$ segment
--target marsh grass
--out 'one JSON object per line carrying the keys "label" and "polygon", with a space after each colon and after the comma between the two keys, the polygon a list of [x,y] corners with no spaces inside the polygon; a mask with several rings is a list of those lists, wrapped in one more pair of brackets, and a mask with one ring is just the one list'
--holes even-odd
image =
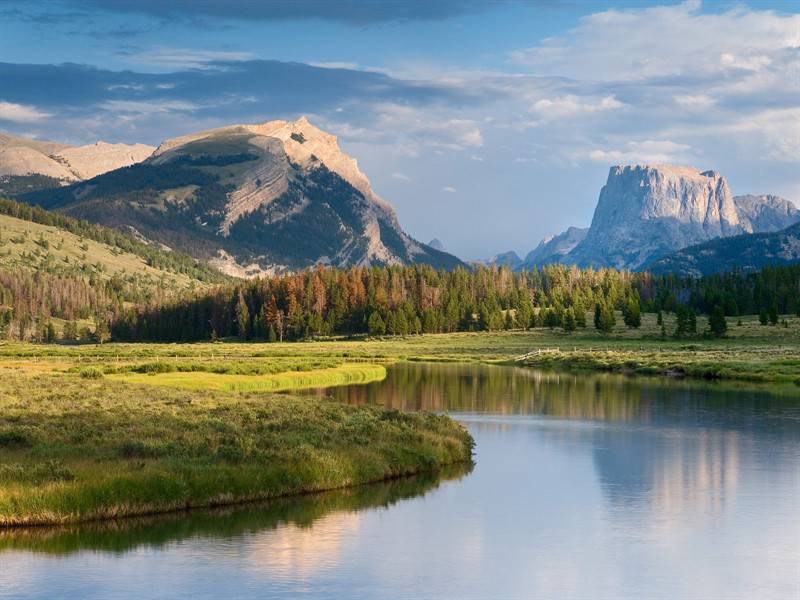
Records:
{"label": "marsh grass", "polygon": [[448,417],[424,413],[411,414],[368,407],[354,407],[316,398],[248,392],[193,391],[161,386],[145,386],[106,379],[87,380],[73,374],[3,370],[0,385],[0,526],[67,523],[220,505],[332,489],[438,469],[447,464],[471,461],[472,441],[468,433]]}

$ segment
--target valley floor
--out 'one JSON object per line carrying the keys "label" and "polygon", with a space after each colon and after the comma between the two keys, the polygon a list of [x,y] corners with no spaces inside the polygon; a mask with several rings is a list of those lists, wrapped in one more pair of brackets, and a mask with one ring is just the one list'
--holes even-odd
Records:
{"label": "valley floor", "polygon": [[[240,343],[57,345],[0,343],[0,525],[63,523],[209,506],[335,488],[441,468],[447,464],[470,461],[472,440],[462,427],[445,416],[387,411],[379,408],[348,406],[317,398],[292,394],[290,390],[375,381],[385,377],[385,365],[397,361],[474,361],[567,369],[590,369],[739,381],[739,385],[769,386],[784,393],[800,395],[800,318],[786,318],[786,325],[762,326],[754,316],[730,321],[726,339],[662,337],[654,315],[645,315],[640,330],[619,327],[606,337],[589,328],[570,334],[547,330],[446,334],[358,340],[341,339],[288,343]],[[667,316],[664,328],[675,329]]]}

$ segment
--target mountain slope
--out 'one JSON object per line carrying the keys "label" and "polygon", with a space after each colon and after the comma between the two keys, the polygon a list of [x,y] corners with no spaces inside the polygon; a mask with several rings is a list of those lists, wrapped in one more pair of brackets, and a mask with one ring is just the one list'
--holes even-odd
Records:
{"label": "mountain slope", "polygon": [[800,222],[782,231],[739,235],[732,237],[713,240],[686,248],[648,264],[644,268],[658,274],[673,273],[681,275],[699,276],[736,269],[757,270],[769,265],[784,265],[800,261]]}
{"label": "mountain slope", "polygon": [[800,211],[789,200],[773,195],[748,195],[734,196],[734,201],[740,221],[745,229],[752,233],[780,231],[800,221]]}
{"label": "mountain slope", "polygon": [[588,228],[569,227],[568,229],[560,234],[543,239],[535,249],[528,253],[522,262],[521,267],[528,269],[549,264],[562,262],[567,255],[581,242],[585,239]]}
{"label": "mountain slope", "polygon": [[132,227],[144,236],[210,261],[227,273],[246,276],[307,268],[319,264],[337,266],[404,264],[420,262],[448,269],[462,264],[457,258],[415,241],[401,229],[392,206],[376,194],[354,160],[340,151],[335,137],[320,130],[303,118],[295,122],[275,121],[254,125],[236,125],[188,135],[163,142],[148,160],[55,190],[36,192],[20,196],[24,200],[92,221],[115,227]]}
{"label": "mountain slope", "polygon": [[0,200],[0,269],[15,271],[22,269],[53,275],[107,281],[114,279],[117,285],[137,289],[142,292],[158,288],[164,291],[175,291],[200,288],[225,281],[225,277],[187,256],[148,245],[126,234],[99,226],[79,222],[71,218],[7,200]]}

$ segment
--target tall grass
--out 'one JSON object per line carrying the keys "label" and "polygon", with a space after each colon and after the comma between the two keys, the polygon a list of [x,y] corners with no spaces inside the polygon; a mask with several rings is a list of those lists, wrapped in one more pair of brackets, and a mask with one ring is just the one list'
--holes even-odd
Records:
{"label": "tall grass", "polygon": [[431,414],[409,414],[368,407],[355,407],[312,398],[248,392],[202,392],[159,386],[142,386],[105,379],[89,380],[63,373],[35,374],[4,370],[0,382],[0,525],[53,524],[162,512],[193,507],[212,506],[337,488],[442,468],[446,464],[471,460],[472,441],[468,433],[450,418]]}

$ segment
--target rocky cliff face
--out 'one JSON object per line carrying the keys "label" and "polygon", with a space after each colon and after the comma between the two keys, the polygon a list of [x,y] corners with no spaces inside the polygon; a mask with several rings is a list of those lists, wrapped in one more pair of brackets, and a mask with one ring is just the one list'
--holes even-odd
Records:
{"label": "rocky cliff face", "polygon": [[22,177],[38,175],[56,180],[55,184],[85,180],[109,171],[141,162],[151,155],[156,148],[142,144],[110,144],[103,142],[77,147],[72,147],[48,141],[33,140],[0,134],[0,176],[11,177]]}
{"label": "rocky cliff face", "polygon": [[457,258],[418,242],[402,231],[392,206],[373,191],[367,178],[358,168],[356,161],[340,150],[335,137],[316,128],[304,118],[294,122],[274,121],[253,125],[235,125],[183,136],[163,142],[148,160],[54,191],[29,194],[21,198],[107,225],[133,228],[146,237],[213,262],[220,269],[232,275],[247,276],[306,268],[317,264],[341,267],[401,264],[420,262],[448,268],[462,264]]}
{"label": "rocky cliff face", "polygon": [[569,255],[569,261],[582,266],[610,267],[636,269],[653,259],[684,247],[718,237],[735,235],[747,231],[740,221],[732,195],[725,179],[715,171],[699,171],[692,168],[667,165],[635,165],[611,167],[606,184],[602,189],[592,222],[586,237]]}

